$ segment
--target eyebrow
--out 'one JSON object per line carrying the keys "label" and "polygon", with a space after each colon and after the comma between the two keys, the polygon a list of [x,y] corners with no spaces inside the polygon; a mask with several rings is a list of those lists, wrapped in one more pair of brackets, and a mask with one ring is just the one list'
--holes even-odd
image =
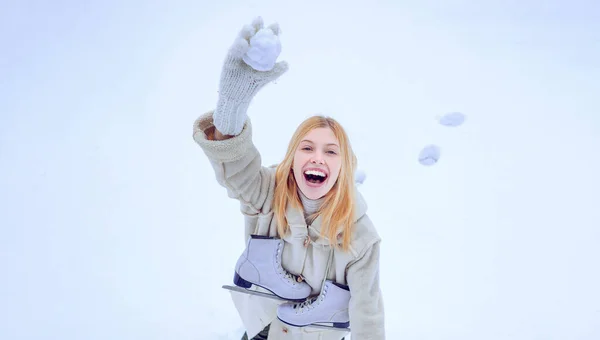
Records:
{"label": "eyebrow", "polygon": [[[329,143],[325,145],[329,146],[331,146],[329,145],[339,147],[339,145],[335,143]],[[310,140],[302,140],[301,143],[303,142],[307,142],[313,144],[315,143]]]}

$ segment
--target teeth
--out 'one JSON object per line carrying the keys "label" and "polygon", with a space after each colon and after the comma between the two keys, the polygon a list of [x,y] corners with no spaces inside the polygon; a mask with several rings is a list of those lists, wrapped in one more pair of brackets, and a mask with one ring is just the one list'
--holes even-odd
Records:
{"label": "teeth", "polygon": [[326,174],[320,171],[314,170],[309,170],[305,171],[305,174],[310,175],[314,175],[324,177],[326,177]]}

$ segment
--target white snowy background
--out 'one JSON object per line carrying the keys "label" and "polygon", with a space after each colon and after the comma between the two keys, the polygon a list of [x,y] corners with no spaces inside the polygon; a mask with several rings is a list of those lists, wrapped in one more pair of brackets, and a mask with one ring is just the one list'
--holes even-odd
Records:
{"label": "white snowy background", "polygon": [[[519,339],[600,340],[600,5],[595,1],[299,1],[23,1],[9,0],[0,2],[0,339],[236,339],[244,332],[228,293],[219,287],[231,283],[234,264],[243,247],[243,221],[237,205],[216,182],[206,157],[192,139],[192,121],[215,105],[221,60],[240,28],[260,14],[267,24],[277,20],[282,28],[282,58],[290,62],[290,72],[258,94],[250,109],[257,144],[265,164],[278,163],[297,124],[312,113],[324,113],[340,120],[347,128],[367,179],[361,189],[369,204],[369,214],[383,237],[381,271],[388,339]],[[417,161],[419,151],[428,143],[441,146],[439,163],[426,168]],[[468,116],[462,127],[440,126],[435,118],[453,110]]]}

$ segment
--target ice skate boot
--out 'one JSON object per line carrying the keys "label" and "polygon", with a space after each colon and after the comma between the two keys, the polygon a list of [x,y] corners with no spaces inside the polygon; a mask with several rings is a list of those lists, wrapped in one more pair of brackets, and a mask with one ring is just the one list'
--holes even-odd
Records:
{"label": "ice skate boot", "polygon": [[309,299],[301,303],[285,303],[278,306],[277,315],[279,320],[290,325],[300,327],[315,325],[326,326],[334,328],[349,328],[349,311],[350,292],[347,286],[327,280],[324,285],[320,295],[315,298]]}
{"label": "ice skate boot", "polygon": [[268,290],[278,297],[285,300],[292,301],[303,301],[311,294],[311,287],[305,282],[299,282],[297,277],[287,272],[281,265],[281,258],[284,244],[284,240],[265,236],[251,235],[246,248],[236,263],[234,279],[234,284],[239,287],[250,288],[253,284]]}

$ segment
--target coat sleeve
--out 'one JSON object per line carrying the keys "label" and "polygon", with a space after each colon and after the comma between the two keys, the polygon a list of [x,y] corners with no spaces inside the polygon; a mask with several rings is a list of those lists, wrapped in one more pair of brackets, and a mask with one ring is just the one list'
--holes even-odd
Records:
{"label": "coat sleeve", "polygon": [[378,241],[366,251],[364,255],[355,262],[349,265],[346,276],[347,283],[350,289],[351,295],[349,307],[350,325],[352,338],[370,340],[385,340],[384,309],[382,294],[380,289],[379,274],[379,270],[380,242]]}
{"label": "coat sleeve", "polygon": [[261,156],[252,141],[252,126],[249,118],[246,122],[241,133],[231,138],[224,140],[213,140],[208,137],[214,130],[212,111],[202,115],[194,122],[193,133],[194,140],[203,150],[213,168],[218,183],[226,189],[229,197],[239,200],[245,213],[250,214],[257,214],[265,209],[270,209],[274,184],[274,169],[263,167],[261,163]]}

